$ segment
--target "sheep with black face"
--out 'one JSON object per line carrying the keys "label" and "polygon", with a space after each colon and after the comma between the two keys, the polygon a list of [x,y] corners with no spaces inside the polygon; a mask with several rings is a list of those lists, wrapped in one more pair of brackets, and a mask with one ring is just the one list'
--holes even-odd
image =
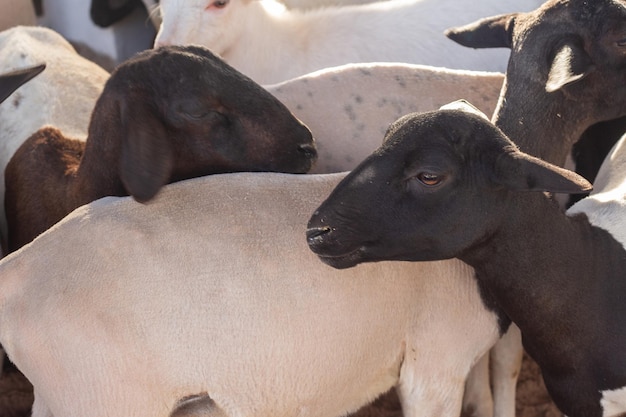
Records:
{"label": "sheep with black face", "polygon": [[521,328],[525,348],[540,366],[548,389],[557,406],[569,416],[599,416],[620,415],[626,412],[626,370],[622,357],[626,344],[626,309],[622,300],[626,293],[626,282],[623,275],[626,265],[626,250],[609,232],[591,224],[585,215],[566,216],[544,193],[528,191],[571,192],[588,191],[592,186],[580,176],[523,153],[498,129],[480,117],[455,110],[444,110],[439,112],[405,116],[391,128],[384,145],[343,180],[310,219],[307,235],[309,246],[324,262],[338,268],[347,268],[363,262],[390,260],[422,261],[457,257],[473,267],[486,304],[498,311],[503,321],[509,318]]}

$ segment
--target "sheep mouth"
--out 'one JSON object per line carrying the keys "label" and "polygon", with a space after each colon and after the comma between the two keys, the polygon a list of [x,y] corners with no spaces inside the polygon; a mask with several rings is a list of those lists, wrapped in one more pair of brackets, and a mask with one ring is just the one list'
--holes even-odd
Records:
{"label": "sheep mouth", "polygon": [[360,247],[350,252],[343,254],[339,255],[335,255],[317,254],[318,258],[324,263],[336,269],[345,269],[353,267],[361,263],[366,261],[364,251],[365,247]]}

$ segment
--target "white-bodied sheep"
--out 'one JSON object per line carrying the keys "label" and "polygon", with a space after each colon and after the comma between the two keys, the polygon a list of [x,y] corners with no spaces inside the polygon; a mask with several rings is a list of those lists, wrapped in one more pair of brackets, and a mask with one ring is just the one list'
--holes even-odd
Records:
{"label": "white-bodied sheep", "polygon": [[0,338],[11,358],[35,386],[34,417],[48,416],[119,417],[166,417],[181,397],[206,392],[227,416],[274,416],[279,415],[342,416],[369,402],[397,384],[405,416],[459,416],[465,377],[472,363],[498,339],[497,318],[484,308],[469,268],[458,260],[423,264],[384,263],[342,272],[322,265],[307,248],[304,233],[307,217],[345,174],[301,175],[262,173],[237,173],[203,177],[167,185],[151,204],[141,205],[129,198],[108,197],[79,208],[29,244],[0,261]]}
{"label": "white-bodied sheep", "polygon": [[8,250],[13,251],[29,242],[78,206],[108,195],[118,196],[131,195],[140,202],[151,200],[165,183],[209,174],[239,171],[270,171],[306,173],[318,157],[311,133],[282,103],[253,81],[239,73],[203,46],[173,46],[146,51],[123,63],[113,72],[93,110],[87,141],[79,141],[67,136],[55,126],[42,128],[29,137],[17,150],[7,165],[5,173],[6,186],[5,205],[8,224]]}
{"label": "white-bodied sheep", "polygon": [[389,125],[399,117],[410,112],[428,111],[437,109],[445,104],[458,99],[466,99],[487,114],[492,114],[495,109],[503,80],[503,74],[444,69],[435,67],[405,64],[375,63],[371,64],[350,64],[323,70],[274,85],[266,86],[267,90],[280,100],[304,123],[309,127],[315,136],[319,157],[311,173],[330,173],[350,170],[378,147]]}
{"label": "white-bodied sheep", "polygon": [[162,0],[160,5],[162,22],[154,45],[195,43],[207,46],[236,68],[262,84],[275,83],[317,70],[348,63],[367,62],[398,62],[429,65],[460,69],[502,71],[506,69],[507,51],[471,51],[446,39],[443,33],[446,28],[467,22],[489,14],[528,10],[541,4],[541,0],[528,0],[513,3],[494,0],[472,3],[462,0],[404,0],[384,1],[362,5],[320,8],[307,11],[288,10],[272,13],[263,1],[247,0]]}

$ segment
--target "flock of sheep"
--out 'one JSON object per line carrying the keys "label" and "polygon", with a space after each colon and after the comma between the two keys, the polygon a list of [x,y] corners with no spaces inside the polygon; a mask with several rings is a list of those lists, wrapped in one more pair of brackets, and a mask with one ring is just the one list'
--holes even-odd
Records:
{"label": "flock of sheep", "polygon": [[[470,4],[463,0],[389,0],[357,5],[308,1],[280,4],[265,0],[160,0],[155,46],[118,65],[111,74],[84,58],[59,34],[43,27],[19,26],[0,32],[0,104],[1,232],[4,257],[0,263],[0,344],[34,387],[33,417],[140,416],[152,417],[341,416],[355,411],[395,386],[405,416],[459,416],[463,409],[481,417],[514,417],[516,381],[524,348],[538,362],[553,400],[567,416],[617,416],[626,413],[626,310],[624,196],[626,154],[620,139],[626,128],[626,0],[487,0]],[[572,206],[563,198],[560,206],[543,192],[581,194],[590,191],[591,195]],[[585,170],[586,179],[561,167],[566,166]]]}

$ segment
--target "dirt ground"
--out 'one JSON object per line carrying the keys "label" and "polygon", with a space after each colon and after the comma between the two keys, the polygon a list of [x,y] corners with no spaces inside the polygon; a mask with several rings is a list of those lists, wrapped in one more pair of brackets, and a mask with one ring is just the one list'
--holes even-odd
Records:
{"label": "dirt ground", "polygon": [[[551,401],[546,391],[537,364],[525,355],[517,389],[517,417],[562,417]],[[28,417],[30,413],[30,405],[33,399],[30,384],[19,372],[8,372],[0,378],[0,417]],[[351,417],[402,417],[398,400],[394,393],[390,392],[380,398],[371,405],[362,409]]]}

